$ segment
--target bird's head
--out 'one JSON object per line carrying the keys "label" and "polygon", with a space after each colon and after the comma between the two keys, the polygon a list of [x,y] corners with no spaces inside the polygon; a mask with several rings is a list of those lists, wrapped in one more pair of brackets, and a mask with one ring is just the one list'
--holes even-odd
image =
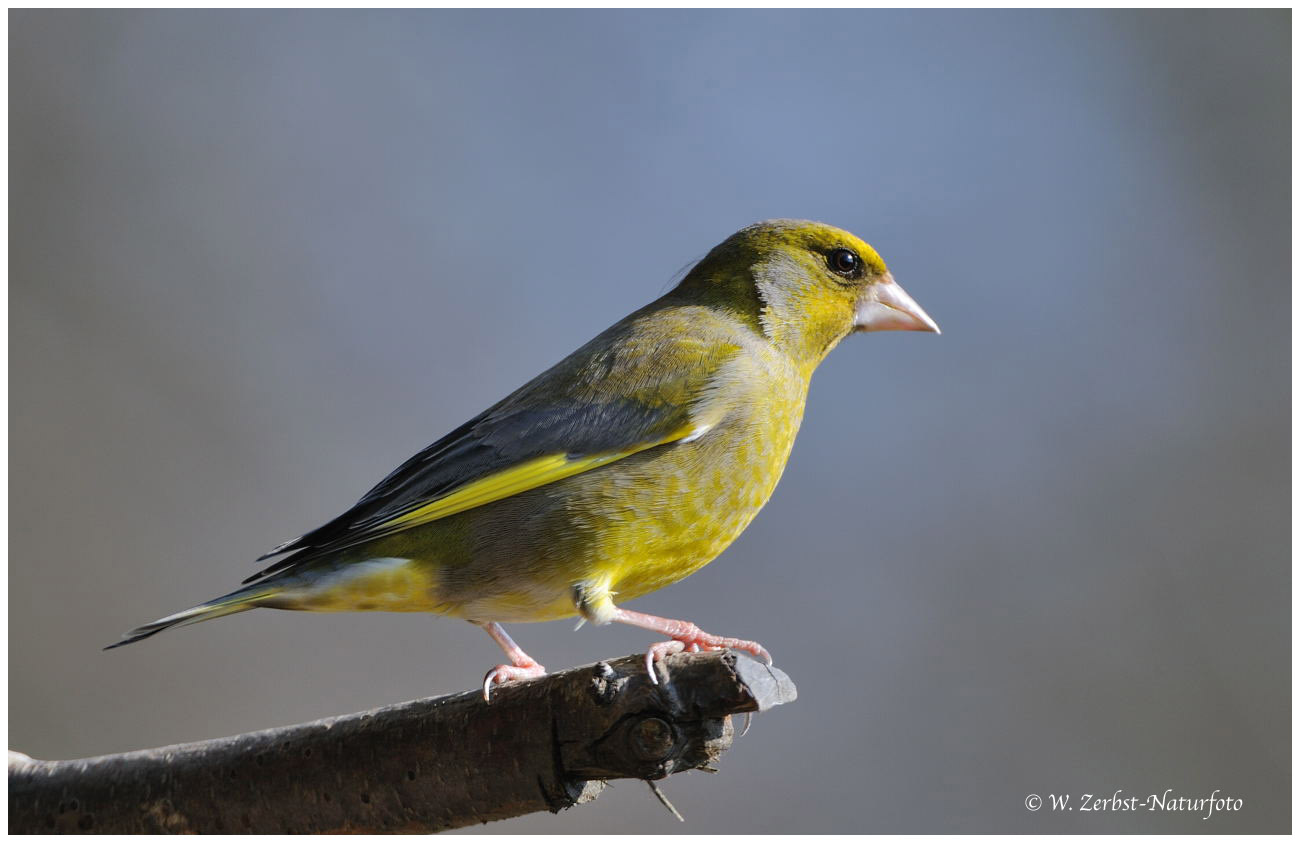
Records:
{"label": "bird's head", "polygon": [[870,245],[848,232],[825,224],[799,220],[768,220],[744,228],[713,249],[683,280],[673,293],[735,313],[804,365],[815,366],[842,338],[855,331],[904,330],[939,332],[938,326],[894,280],[883,260]]}

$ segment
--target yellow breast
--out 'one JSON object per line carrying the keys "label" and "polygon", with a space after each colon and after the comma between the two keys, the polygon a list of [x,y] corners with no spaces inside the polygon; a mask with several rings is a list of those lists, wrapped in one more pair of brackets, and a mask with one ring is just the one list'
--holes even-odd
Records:
{"label": "yellow breast", "polygon": [[740,535],[770,497],[784,469],[802,417],[807,383],[792,372],[775,382],[758,383],[717,426],[696,441],[656,449],[591,475],[589,492],[575,497],[571,508],[581,512],[594,538],[586,557],[593,578],[605,580],[617,600],[631,599],[684,578],[715,558]]}

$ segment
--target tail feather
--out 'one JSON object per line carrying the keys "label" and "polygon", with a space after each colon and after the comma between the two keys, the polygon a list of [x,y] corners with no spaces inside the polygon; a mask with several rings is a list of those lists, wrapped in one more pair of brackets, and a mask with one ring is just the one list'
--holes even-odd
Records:
{"label": "tail feather", "polygon": [[259,588],[243,589],[176,613],[133,629],[123,635],[122,640],[104,647],[105,651],[143,640],[167,629],[191,624],[245,611],[255,608],[266,598],[276,593],[277,589],[261,587]]}

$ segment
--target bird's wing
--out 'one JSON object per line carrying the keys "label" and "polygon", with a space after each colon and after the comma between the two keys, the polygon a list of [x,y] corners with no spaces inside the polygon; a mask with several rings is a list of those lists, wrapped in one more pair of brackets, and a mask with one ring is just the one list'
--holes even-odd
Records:
{"label": "bird's wing", "polygon": [[647,449],[699,437],[725,415],[729,402],[719,392],[716,374],[741,352],[740,346],[696,325],[638,324],[629,317],[494,406],[406,461],[338,518],[267,553],[262,559],[292,553],[245,581],[250,582],[349,547],[419,526],[590,470],[596,469]]}

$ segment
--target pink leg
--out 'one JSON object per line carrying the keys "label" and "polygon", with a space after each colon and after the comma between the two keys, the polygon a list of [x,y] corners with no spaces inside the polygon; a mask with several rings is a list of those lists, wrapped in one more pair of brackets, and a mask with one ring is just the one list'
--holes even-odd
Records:
{"label": "pink leg", "polygon": [[662,618],[616,607],[611,620],[664,634],[673,640],[653,644],[646,653],[646,669],[653,683],[658,683],[654,664],[670,654],[685,651],[693,652],[732,649],[744,651],[772,664],[771,656],[761,645],[752,641],[718,636],[703,632],[695,624],[684,621]]}
{"label": "pink leg", "polygon": [[483,696],[485,701],[490,701],[490,692],[492,685],[515,680],[534,678],[546,675],[546,669],[529,656],[513,641],[500,624],[493,622],[474,622],[483,627],[502,649],[511,661],[511,665],[499,665],[486,674],[483,686]]}

